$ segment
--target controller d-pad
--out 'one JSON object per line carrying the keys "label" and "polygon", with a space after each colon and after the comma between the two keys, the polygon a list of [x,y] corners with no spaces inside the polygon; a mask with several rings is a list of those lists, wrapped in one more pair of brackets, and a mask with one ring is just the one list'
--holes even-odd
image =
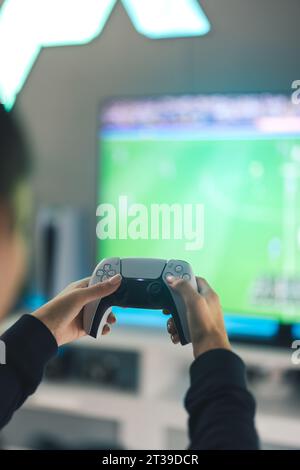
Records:
{"label": "controller d-pad", "polygon": [[109,272],[111,268],[111,264],[105,264],[104,267],[104,271],[108,272],[108,270]]}

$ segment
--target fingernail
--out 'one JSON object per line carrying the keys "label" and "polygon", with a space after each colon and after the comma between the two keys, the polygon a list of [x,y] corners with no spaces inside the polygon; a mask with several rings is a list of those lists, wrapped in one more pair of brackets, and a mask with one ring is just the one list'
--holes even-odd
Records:
{"label": "fingernail", "polygon": [[168,276],[166,277],[168,278],[166,278],[169,283],[172,283],[175,279],[175,277],[170,275]]}
{"label": "fingernail", "polygon": [[115,275],[111,278],[109,280],[110,283],[114,285],[118,284],[121,281],[122,277],[120,274],[117,274]]}

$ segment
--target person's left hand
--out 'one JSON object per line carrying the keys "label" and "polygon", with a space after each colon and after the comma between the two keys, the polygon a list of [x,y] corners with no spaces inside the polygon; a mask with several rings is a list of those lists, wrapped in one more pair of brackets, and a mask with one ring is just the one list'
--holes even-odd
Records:
{"label": "person's left hand", "polygon": [[[34,312],[33,315],[45,324],[46,327],[51,331],[57,342],[58,346],[71,342],[85,335],[86,334],[83,328],[83,314],[82,310],[85,305],[92,301],[101,299],[111,294],[117,290],[121,282],[122,276],[118,274],[106,281],[89,287],[89,278],[76,282],[71,284],[55,298]],[[116,322],[115,316],[112,313],[108,316],[107,323],[103,328],[102,333],[104,335],[110,332],[110,326]]]}

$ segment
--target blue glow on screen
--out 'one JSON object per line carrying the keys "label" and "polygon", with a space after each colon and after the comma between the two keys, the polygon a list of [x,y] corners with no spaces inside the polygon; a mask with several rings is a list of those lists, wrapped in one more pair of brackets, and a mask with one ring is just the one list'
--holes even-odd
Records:
{"label": "blue glow on screen", "polygon": [[278,334],[279,326],[279,322],[275,320],[265,318],[249,317],[236,315],[232,315],[228,313],[229,314],[225,314],[225,323],[228,334],[232,337],[238,336],[264,338],[272,338]]}
{"label": "blue glow on screen", "polygon": [[[232,337],[240,337],[273,338],[278,333],[279,325],[276,320],[242,316],[230,314],[225,314],[225,323],[228,334]],[[128,326],[133,326],[151,328],[162,328],[166,329],[166,323],[168,316],[164,315],[161,310],[139,309],[115,307],[112,309],[117,318],[118,324]],[[299,336],[300,334],[300,324],[299,326]]]}
{"label": "blue glow on screen", "polygon": [[[266,318],[248,317],[244,315],[225,313],[225,323],[228,334],[231,338],[240,337],[245,337],[263,339],[270,339],[278,335],[279,325],[278,321]],[[166,329],[166,324],[168,316],[163,314],[162,310],[141,309],[129,308],[113,307],[113,311],[116,316],[119,325],[126,326],[162,329]],[[32,311],[42,306],[47,300],[44,296],[38,295],[31,295],[26,298],[25,307]],[[293,338],[300,339],[300,323],[292,326],[292,332]]]}
{"label": "blue glow on screen", "polygon": [[131,326],[145,327],[160,328],[166,328],[166,323],[168,316],[163,314],[162,310],[141,309],[129,308],[113,307],[113,313],[116,315],[118,324],[122,325]]}
{"label": "blue glow on screen", "polygon": [[292,335],[293,339],[300,339],[300,323],[293,325],[292,328]]}

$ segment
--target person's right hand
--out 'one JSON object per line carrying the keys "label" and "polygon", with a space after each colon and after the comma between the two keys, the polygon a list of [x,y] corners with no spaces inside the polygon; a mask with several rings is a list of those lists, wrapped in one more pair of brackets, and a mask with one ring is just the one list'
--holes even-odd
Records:
{"label": "person's right hand", "polygon": [[[194,354],[195,358],[207,351],[214,349],[231,349],[227,334],[225,327],[222,310],[218,296],[204,279],[197,277],[198,292],[196,292],[188,282],[171,276],[167,278],[169,286],[179,293],[185,302],[187,309],[188,322]],[[173,319],[171,317],[167,323],[167,329],[171,336],[171,340],[175,344],[179,343],[179,336]]]}

